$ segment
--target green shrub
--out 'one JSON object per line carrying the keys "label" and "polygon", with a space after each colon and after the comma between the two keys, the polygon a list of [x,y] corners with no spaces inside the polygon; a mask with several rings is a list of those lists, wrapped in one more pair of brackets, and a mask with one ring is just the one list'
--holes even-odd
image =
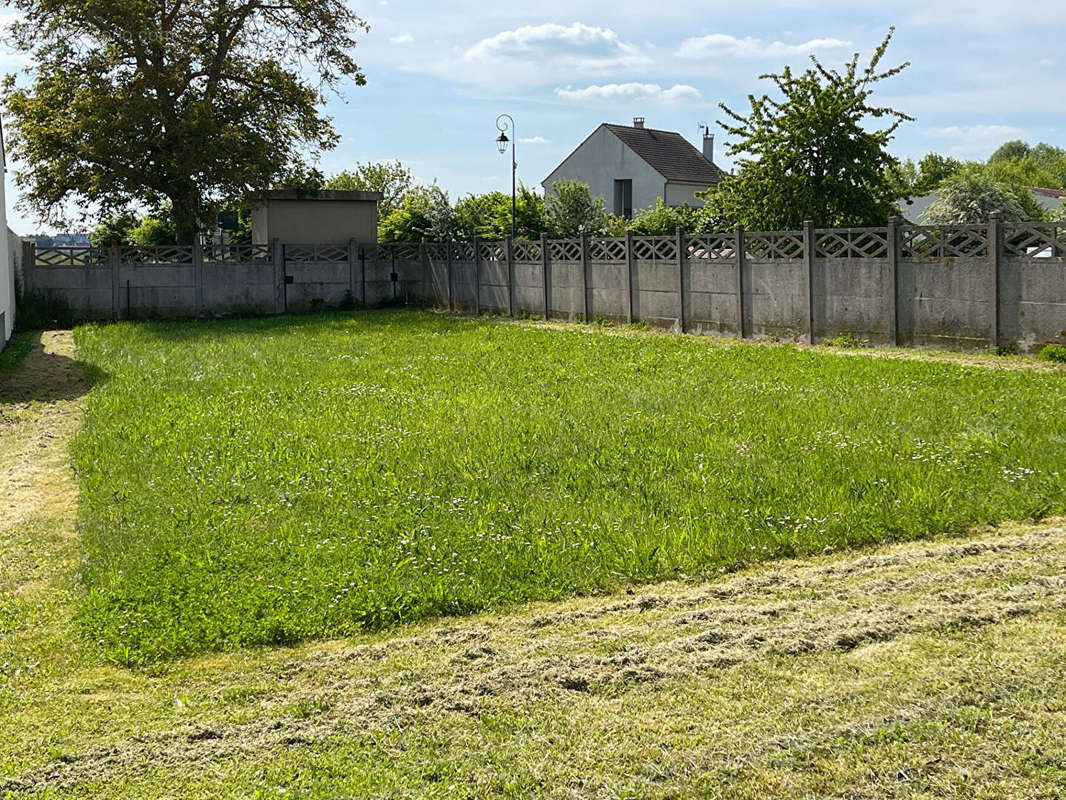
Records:
{"label": "green shrub", "polygon": [[847,331],[839,332],[835,337],[825,340],[821,343],[826,346],[847,349],[856,349],[869,347],[869,342]]}
{"label": "green shrub", "polygon": [[1039,360],[1061,363],[1066,363],[1066,346],[1055,344],[1050,344],[1042,348],[1038,355]]}

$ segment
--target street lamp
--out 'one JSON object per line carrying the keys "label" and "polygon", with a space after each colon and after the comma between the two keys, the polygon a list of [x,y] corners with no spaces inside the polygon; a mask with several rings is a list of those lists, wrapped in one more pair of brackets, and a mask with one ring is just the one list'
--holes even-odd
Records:
{"label": "street lamp", "polygon": [[515,124],[513,118],[507,114],[502,114],[497,117],[496,124],[500,134],[496,140],[500,155],[506,153],[509,143],[511,148],[512,158],[512,217],[511,234],[512,238],[516,237],[516,171],[517,167],[516,156],[517,139],[512,141],[506,134],[509,129],[514,137],[515,131]]}

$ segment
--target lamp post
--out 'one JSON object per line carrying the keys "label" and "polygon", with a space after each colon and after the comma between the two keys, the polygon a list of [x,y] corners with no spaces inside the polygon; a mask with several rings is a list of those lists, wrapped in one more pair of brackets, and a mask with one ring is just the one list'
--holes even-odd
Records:
{"label": "lamp post", "polygon": [[512,218],[511,233],[512,239],[516,237],[516,171],[517,167],[516,158],[517,137],[512,141],[507,135],[507,130],[511,131],[512,136],[516,135],[514,119],[508,114],[502,114],[497,117],[496,124],[500,134],[496,139],[498,150],[501,155],[507,151],[508,144],[510,143],[512,158]]}

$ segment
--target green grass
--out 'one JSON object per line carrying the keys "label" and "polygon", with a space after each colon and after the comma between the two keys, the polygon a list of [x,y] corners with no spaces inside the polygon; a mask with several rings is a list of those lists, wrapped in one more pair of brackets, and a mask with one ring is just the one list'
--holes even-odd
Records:
{"label": "green grass", "polygon": [[0,353],[0,375],[11,372],[22,363],[32,347],[32,332],[21,331],[13,334]]}
{"label": "green grass", "polygon": [[85,427],[72,445],[82,488],[80,519],[85,593],[77,619],[108,659],[135,665],[180,654],[351,633],[419,618],[596,591],[677,574],[699,575],[762,559],[964,530],[974,525],[1066,511],[1066,414],[1066,376],[1059,371],[993,370],[921,361],[859,357],[782,346],[730,345],[689,338],[567,330],[399,312],[191,323],[85,326],[76,331],[80,357],[106,377],[90,394]]}

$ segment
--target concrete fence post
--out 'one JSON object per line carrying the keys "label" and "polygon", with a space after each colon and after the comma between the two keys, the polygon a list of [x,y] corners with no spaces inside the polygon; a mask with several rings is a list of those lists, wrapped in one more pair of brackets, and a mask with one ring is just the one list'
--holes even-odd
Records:
{"label": "concrete fence post", "polygon": [[626,268],[625,275],[626,305],[626,322],[630,324],[634,322],[635,310],[633,286],[634,286],[634,270],[635,262],[633,246],[633,232],[627,228],[625,235]]}
{"label": "concrete fence post", "polygon": [[515,318],[515,264],[513,244],[513,236],[507,235],[505,242],[505,250],[507,265],[508,310],[510,317]]}
{"label": "concrete fence post", "polygon": [[481,317],[481,240],[476,235],[473,239],[473,312],[475,317]]}
{"label": "concrete fence post", "polygon": [[32,240],[22,240],[21,266],[21,277],[22,291],[24,295],[36,291],[36,243]]}
{"label": "concrete fence post", "polygon": [[991,212],[988,227],[988,254],[990,265],[990,297],[992,305],[991,322],[991,344],[994,348],[1000,345],[1000,333],[1001,329],[1000,314],[1000,301],[999,284],[1003,246],[1002,228],[1000,214],[996,212]]}
{"label": "concrete fence post", "polygon": [[446,298],[449,311],[454,311],[453,282],[453,242],[449,240],[445,244],[446,254]]}
{"label": "concrete fence post", "polygon": [[[420,244],[419,250],[421,265],[421,275],[419,296],[423,303],[429,304],[430,298],[430,273],[428,249],[427,243],[424,239]],[[434,301],[438,300],[440,296],[434,295]]]}
{"label": "concrete fence post", "polygon": [[359,257],[358,252],[358,244],[355,238],[350,238],[347,247],[347,259],[349,275],[349,292],[353,300],[357,297],[356,272],[356,263]]}
{"label": "concrete fence post", "polygon": [[807,343],[813,345],[816,339],[815,328],[814,296],[815,235],[812,221],[806,220],[803,224],[803,251],[806,279],[806,283],[807,329]]}
{"label": "concrete fence post", "polygon": [[589,295],[589,268],[588,235],[583,232],[580,236],[581,291],[583,320],[587,323],[591,321],[591,307]]}
{"label": "concrete fence post", "polygon": [[543,299],[543,319],[548,320],[550,315],[552,290],[551,289],[550,244],[547,233],[542,233],[541,240],[542,277]]}
{"label": "concrete fence post", "polygon": [[[360,303],[365,307],[367,302],[366,291],[366,245],[359,245],[359,252],[360,274]],[[375,253],[377,251],[375,244]]]}
{"label": "concrete fence post", "polygon": [[744,292],[745,254],[745,236],[744,227],[738,224],[735,229],[734,247],[737,267],[735,287],[736,297],[736,328],[739,339],[745,338],[744,312]]}
{"label": "concrete fence post", "polygon": [[889,283],[888,338],[890,343],[894,346],[899,346],[899,276],[900,242],[899,217],[893,216],[888,219],[886,239],[889,274]]}
{"label": "concrete fence post", "polygon": [[193,246],[192,258],[194,271],[195,301],[196,314],[201,315],[206,314],[205,301],[204,272],[204,256],[202,244],[198,237]]}
{"label": "concrete fence post", "polygon": [[675,232],[675,239],[677,251],[677,259],[679,283],[680,314],[679,321],[681,334],[687,333],[687,322],[690,315],[688,311],[689,300],[687,288],[691,282],[686,280],[686,271],[688,264],[685,237],[682,227],[678,226]]}
{"label": "concrete fence post", "polygon": [[109,263],[111,268],[112,278],[112,310],[114,318],[118,320],[122,318],[121,311],[120,282],[121,258],[121,251],[117,241],[113,240],[109,249]]}
{"label": "concrete fence post", "polygon": [[284,313],[286,309],[285,270],[284,246],[276,236],[271,242],[272,261],[274,269],[275,313]]}

